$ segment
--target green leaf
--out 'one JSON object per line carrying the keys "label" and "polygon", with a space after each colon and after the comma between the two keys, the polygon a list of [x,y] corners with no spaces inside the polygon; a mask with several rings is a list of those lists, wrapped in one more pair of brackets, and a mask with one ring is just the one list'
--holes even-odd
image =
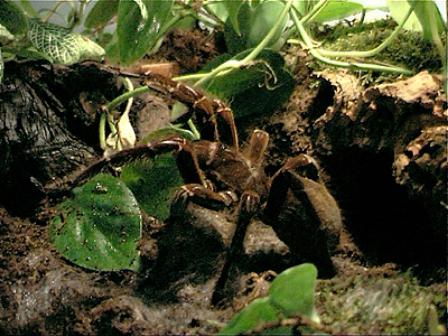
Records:
{"label": "green leaf", "polygon": [[[215,0],[213,1],[208,1],[206,5],[205,4],[206,9],[212,13],[223,22],[225,22],[229,16],[228,8],[227,7],[226,3],[230,1],[222,0]],[[239,1],[240,0],[236,1],[239,2]]]}
{"label": "green leaf", "polygon": [[269,302],[287,316],[302,315],[306,316],[319,323],[319,319],[315,311],[314,302],[314,292],[317,275],[317,268],[312,264],[306,263],[288,269],[279,274],[274,280],[269,291]]}
{"label": "green leaf", "polygon": [[0,23],[0,46],[3,45],[4,45],[14,40],[14,36],[2,25]]}
{"label": "green leaf", "polygon": [[228,12],[228,18],[233,28],[237,34],[237,35],[241,35],[238,18],[239,11],[241,7],[244,2],[243,0],[234,0],[232,1],[226,1],[223,3],[226,8]]}
{"label": "green leaf", "polygon": [[153,159],[144,160],[132,163],[122,168],[121,178],[134,194],[143,210],[148,214],[162,221],[166,220],[169,216],[171,203],[175,193],[180,186],[184,184],[183,180],[177,167],[176,161],[172,154],[169,153],[160,155]]}
{"label": "green leaf", "polygon": [[[436,5],[433,1],[417,1],[413,12],[406,22],[403,28],[408,30],[422,32],[425,39],[431,40],[432,36],[431,29],[431,22],[436,25],[439,34],[443,32],[446,28],[440,13]],[[400,24],[404,19],[411,6],[412,0],[404,1],[387,0],[390,12],[391,15],[396,22]]]}
{"label": "green leaf", "polygon": [[118,9],[118,17],[117,30],[120,59],[123,64],[129,64],[137,60],[143,56],[149,51],[156,46],[159,39],[166,31],[167,27],[165,26],[170,17],[173,0],[156,1],[146,0],[142,0],[146,7],[148,15],[146,20],[142,17],[142,13],[140,8],[135,1],[120,1]]}
{"label": "green leaf", "polygon": [[96,43],[81,35],[76,33],[71,33],[68,29],[49,23],[44,23],[38,20],[32,19],[30,22],[30,29],[28,32],[28,37],[34,47],[41,53],[53,62],[68,65],[84,60],[82,59],[98,58],[104,55],[104,49]]}
{"label": "green leaf", "polygon": [[38,13],[37,12],[34,8],[29,0],[20,0],[18,4],[21,8],[28,16],[33,18],[38,17]]}
{"label": "green leaf", "polygon": [[[295,81],[289,72],[285,69],[283,58],[277,53],[271,50],[265,49],[258,55],[254,65],[247,68],[236,70],[224,75],[214,78],[210,85],[203,88],[207,91],[229,102],[236,118],[248,116],[257,113],[271,113],[280,107],[289,97],[294,87]],[[232,57],[228,55],[221,55],[205,66],[203,70],[207,71],[223,63]],[[247,50],[232,58],[236,60],[241,60],[251,52]]]}
{"label": "green leaf", "polygon": [[318,3],[318,0],[294,0],[292,5],[304,16]]}
{"label": "green leaf", "polygon": [[119,0],[98,0],[93,7],[89,13],[85,21],[84,25],[88,28],[94,28],[101,27],[107,24],[113,17],[113,16],[117,14],[118,8]]}
{"label": "green leaf", "polygon": [[4,71],[4,65],[1,49],[0,50],[0,84],[2,83]]}
{"label": "green leaf", "polygon": [[188,140],[195,140],[195,136],[194,135],[191,131],[185,129],[174,127],[176,126],[170,125],[172,126],[165,127],[154,131],[145,136],[144,138],[139,141],[139,144],[145,144],[149,142],[164,139],[175,136],[179,136],[184,138]]}
{"label": "green leaf", "polygon": [[74,197],[63,202],[57,208],[57,214],[50,225],[50,236],[55,247],[65,258],[80,266],[90,269],[108,271],[127,269],[138,271],[139,265],[139,257],[138,246],[141,235],[141,216],[138,204],[132,193],[122,181],[109,175],[99,174],[82,186],[73,190]]}
{"label": "green leaf", "polygon": [[260,298],[255,300],[248,306],[239,312],[228,324],[225,328],[220,331],[219,335],[238,335],[246,333],[252,330],[265,323],[270,322],[274,322],[279,320],[279,313],[270,303],[268,298]]}
{"label": "green leaf", "polygon": [[310,21],[321,23],[334,20],[342,19],[355,14],[360,13],[363,9],[362,5],[354,1],[342,0],[336,1],[328,1],[324,8]]}
{"label": "green leaf", "polygon": [[382,10],[387,10],[388,8],[387,4],[387,0],[352,0],[352,2],[354,2],[358,3],[364,7],[364,9],[369,10],[379,9]]}
{"label": "green leaf", "polygon": [[12,1],[4,0],[0,0],[0,24],[7,28],[11,33],[15,35],[20,34],[24,34],[27,32],[28,28],[27,18],[21,9]]}
{"label": "green leaf", "polygon": [[[272,28],[277,21],[285,5],[279,1],[265,1],[254,7],[250,6],[248,2],[244,2],[239,8],[238,15],[238,22],[239,32],[235,31],[234,26],[229,15],[224,28],[224,35],[227,47],[231,54],[236,54],[247,49],[253,48],[259,44]],[[276,45],[280,39],[289,17],[285,17],[281,25],[282,29],[279,29],[273,37],[267,47],[272,47],[275,45],[278,49],[283,45]]]}
{"label": "green leaf", "polygon": [[140,14],[144,22],[145,21],[148,19],[148,12],[146,6],[142,0],[131,0],[134,1],[136,3],[140,10]]}

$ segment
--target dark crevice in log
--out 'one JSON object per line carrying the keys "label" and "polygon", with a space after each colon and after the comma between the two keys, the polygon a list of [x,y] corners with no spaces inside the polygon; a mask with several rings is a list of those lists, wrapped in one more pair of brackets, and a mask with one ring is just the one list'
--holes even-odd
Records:
{"label": "dark crevice in log", "polygon": [[[90,100],[96,102],[106,101],[103,91],[111,95],[117,92],[112,84],[114,77],[109,73],[102,72],[93,66],[84,67],[80,65],[71,67],[55,66],[40,62],[17,63],[11,62],[6,64],[4,81],[0,86],[0,178],[3,182],[0,194],[0,202],[14,214],[25,216],[31,214],[43,196],[42,186],[56,179],[62,179],[68,174],[95,158],[97,149],[92,145],[98,143],[97,119],[99,117],[94,107],[90,113],[85,108]],[[79,100],[84,93],[84,101]]]}
{"label": "dark crevice in log", "polygon": [[391,152],[373,153],[357,149],[349,149],[326,159],[325,169],[332,178],[331,182],[337,191],[337,197],[341,206],[347,227],[359,248],[363,251],[368,260],[375,264],[382,264],[388,262],[394,262],[408,268],[416,264],[437,266],[442,267],[445,262],[445,238],[438,236],[433,229],[428,211],[420,201],[410,197],[405,188],[396,183],[392,174],[392,167],[393,156]]}

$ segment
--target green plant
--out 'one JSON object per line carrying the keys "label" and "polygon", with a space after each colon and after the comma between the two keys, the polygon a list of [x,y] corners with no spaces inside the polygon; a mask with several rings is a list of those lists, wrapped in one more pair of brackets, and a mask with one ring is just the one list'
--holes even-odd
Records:
{"label": "green plant", "polygon": [[132,193],[122,181],[109,175],[99,174],[93,178],[84,185],[73,190],[73,198],[68,199],[57,206],[56,213],[50,227],[50,236],[55,247],[64,257],[78,265],[87,268],[97,270],[118,270],[125,269],[138,270],[140,264],[139,259],[138,245],[141,237],[141,215],[139,206]]}
{"label": "green plant", "polygon": [[5,59],[11,59],[15,57],[36,58],[43,58],[53,63],[72,64],[88,58],[98,58],[104,55],[104,51],[102,47],[86,37],[74,32],[70,29],[42,21],[37,17],[37,13],[33,12],[30,3],[25,0],[17,4],[11,1],[0,0],[0,30],[2,38],[0,42],[0,47]]}
{"label": "green plant", "polygon": [[310,264],[302,264],[288,269],[279,274],[274,281],[273,281],[267,297],[257,299],[233,317],[231,321],[221,330],[220,335],[234,335],[247,334],[253,332],[257,334],[292,334],[293,328],[306,326],[308,332],[314,328],[321,332],[323,329],[320,325],[320,320],[316,313],[314,303],[314,291],[317,275],[317,271],[314,265]]}

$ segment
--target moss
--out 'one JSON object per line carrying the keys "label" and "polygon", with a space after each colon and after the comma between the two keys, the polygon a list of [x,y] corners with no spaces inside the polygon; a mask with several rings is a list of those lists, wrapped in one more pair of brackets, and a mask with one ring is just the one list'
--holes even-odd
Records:
{"label": "moss", "polygon": [[414,279],[407,275],[402,275],[391,278],[387,278],[364,275],[358,275],[345,278],[338,278],[328,281],[321,281],[318,286],[317,295],[317,305],[323,324],[331,327],[336,333],[351,334],[428,334],[428,311],[432,305],[439,309],[439,319],[443,313],[442,297],[445,297],[446,292],[442,293],[441,287],[425,287],[418,285]]}
{"label": "moss", "polygon": [[[440,57],[431,41],[426,41],[419,32],[401,30],[397,36],[388,47],[378,54],[373,57],[361,59],[365,62],[384,63],[405,67],[416,72],[427,70],[431,72],[441,72],[442,65]],[[358,26],[348,27],[342,23],[332,28],[325,31],[314,31],[314,36],[319,40],[323,42],[322,48],[330,50],[358,50],[360,51],[369,50],[379,45],[393,32],[396,26],[393,20],[389,19],[385,19]],[[442,42],[446,45],[446,33],[442,37]],[[378,77],[366,78],[368,82],[376,79]],[[326,67],[326,65],[321,64],[317,67]],[[386,75],[395,77],[398,75]]]}

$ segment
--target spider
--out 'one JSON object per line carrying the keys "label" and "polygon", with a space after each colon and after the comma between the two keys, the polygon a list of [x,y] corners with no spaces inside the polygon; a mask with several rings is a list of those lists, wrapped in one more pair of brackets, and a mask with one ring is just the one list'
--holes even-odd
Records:
{"label": "spider", "polygon": [[[71,189],[110,164],[117,165],[143,157],[151,158],[164,153],[173,152],[180,172],[185,183],[176,194],[171,208],[173,213],[182,214],[189,202],[194,202],[202,206],[216,209],[227,207],[235,207],[236,227],[221,274],[215,286],[212,303],[217,304],[223,301],[230,268],[237,256],[242,253],[244,236],[248,225],[255,215],[273,227],[280,239],[286,243],[292,252],[327,269],[333,269],[330,258],[330,250],[336,246],[342,224],[338,206],[319,178],[319,167],[314,159],[304,154],[289,158],[282,168],[272,177],[266,176],[264,169],[264,157],[269,141],[268,132],[255,129],[245,145],[240,149],[236,127],[231,110],[221,100],[209,98],[196,89],[155,74],[148,74],[145,84],[159,93],[169,95],[187,105],[191,111],[188,117],[195,116],[203,127],[202,140],[190,141],[180,137],[173,137],[120,151],[91,165],[69,183]],[[218,120],[224,120],[230,129],[231,144],[227,145],[220,141]]]}

